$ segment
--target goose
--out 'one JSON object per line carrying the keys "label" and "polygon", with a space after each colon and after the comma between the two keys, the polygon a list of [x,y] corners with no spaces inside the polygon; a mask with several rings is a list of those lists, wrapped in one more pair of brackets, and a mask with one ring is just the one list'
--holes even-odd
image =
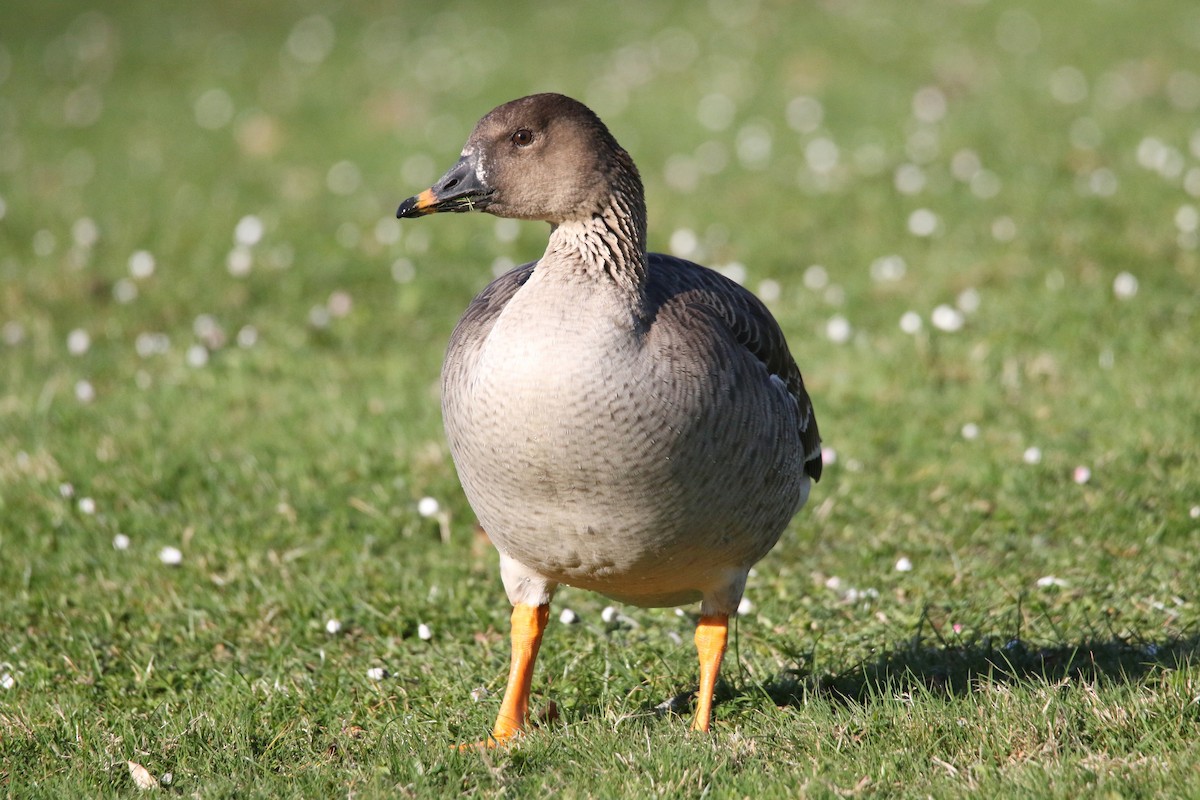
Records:
{"label": "goose", "polygon": [[595,113],[575,99],[547,92],[501,104],[478,121],[455,163],[434,185],[400,204],[396,217],[414,218],[436,213],[481,211],[501,217],[550,223],[544,255],[497,277],[470,303],[449,339],[441,376],[442,414],[450,451],[467,500],[499,553],[501,579],[511,605],[511,665],[504,695],[492,733],[477,746],[507,745],[527,727],[533,671],[557,587],[565,583],[641,608],[701,603],[694,639],[699,659],[699,685],[692,730],[709,731],[717,677],[727,645],[729,618],[737,613],[750,568],[771,550],[822,474],[821,442],[811,401],[780,327],[760,300],[733,280],[690,261],[647,251],[645,192],[636,165]]}

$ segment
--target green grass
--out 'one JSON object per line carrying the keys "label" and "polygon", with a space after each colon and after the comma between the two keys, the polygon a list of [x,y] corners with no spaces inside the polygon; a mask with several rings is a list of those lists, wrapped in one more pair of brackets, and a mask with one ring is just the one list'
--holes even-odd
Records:
{"label": "green grass", "polygon": [[[122,796],[136,792],[125,762],[140,762],[177,796],[819,796],[1168,797],[1200,793],[1200,403],[1200,249],[1200,11],[1189,0],[785,4],[675,3],[585,7],[474,3],[105,4],[16,0],[0,16],[0,679],[0,793],[15,797]],[[790,338],[836,460],[779,546],[757,569],[726,667],[712,736],[688,735],[685,718],[654,711],[696,682],[690,620],[666,610],[625,609],[619,625],[600,622],[605,599],[565,588],[554,605],[576,610],[580,625],[551,624],[534,684],[536,707],[558,711],[508,752],[459,754],[448,747],[489,729],[507,668],[507,607],[490,547],[477,539],[441,434],[435,382],[451,326],[498,260],[539,256],[545,227],[502,228],[485,216],[389,222],[395,206],[451,164],[475,119],[500,102],[540,89],[564,91],[592,104],[638,161],[647,183],[654,250],[691,229],[707,264],[745,263],[748,287],[780,286],[772,307]],[[973,288],[981,301],[957,333],[931,327],[931,311]],[[247,215],[263,223],[246,275],[230,274],[235,227]],[[818,99],[824,114],[809,131],[789,128],[786,107],[799,94]],[[805,166],[818,138],[837,144],[838,161],[824,178]],[[899,281],[873,281],[870,263],[893,253],[907,265]],[[926,180],[916,195],[897,190],[896,170],[915,162]],[[909,214],[924,207],[938,215],[934,236],[912,235]],[[451,537],[416,510],[424,496],[441,501]],[[972,192],[968,149],[1000,183]],[[852,326],[848,342],[830,341],[825,326],[837,314]],[[1122,301],[1112,287],[1122,271],[1137,277],[1137,295]],[[153,275],[131,277],[131,255],[152,253]],[[805,284],[811,264],[824,265],[832,290]],[[914,336],[897,326],[907,310],[925,322]],[[72,355],[67,340],[80,329],[91,345]],[[183,551],[178,567],[159,563],[166,546]],[[765,131],[770,156],[753,154]]]}

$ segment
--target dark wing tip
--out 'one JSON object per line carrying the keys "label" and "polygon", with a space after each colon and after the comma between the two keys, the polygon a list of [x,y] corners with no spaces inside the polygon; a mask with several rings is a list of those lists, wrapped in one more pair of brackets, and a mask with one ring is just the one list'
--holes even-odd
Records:
{"label": "dark wing tip", "polygon": [[815,482],[819,482],[823,471],[823,459],[819,445],[814,454],[809,457],[804,466],[804,471]]}
{"label": "dark wing tip", "polygon": [[805,473],[815,481],[819,481],[823,471],[823,456],[820,435],[813,407],[797,370],[796,375],[800,383],[797,400],[807,406],[807,417],[801,432],[801,443],[805,449],[806,457],[804,468]]}

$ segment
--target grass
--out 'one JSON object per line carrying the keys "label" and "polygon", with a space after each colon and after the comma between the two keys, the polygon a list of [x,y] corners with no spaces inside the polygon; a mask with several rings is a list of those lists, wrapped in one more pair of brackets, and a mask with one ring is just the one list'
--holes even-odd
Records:
{"label": "grass", "polygon": [[[0,792],[15,797],[131,795],[130,760],[181,796],[860,796],[1195,797],[1200,780],[1200,547],[1199,265],[1196,210],[1200,205],[1200,17],[1193,2],[730,4],[622,4],[617,8],[468,3],[112,5],[9,2],[0,45]],[[654,249],[687,248],[711,265],[745,264],[745,283],[769,296],[804,371],[835,464],[750,585],[709,738],[687,734],[685,719],[655,708],[695,685],[691,619],[660,610],[625,609],[613,624],[600,621],[605,599],[565,588],[555,604],[578,612],[579,625],[551,624],[534,687],[543,725],[507,753],[459,754],[448,747],[490,727],[507,664],[507,609],[491,549],[476,537],[441,434],[435,381],[452,324],[494,266],[538,256],[546,230],[473,216],[395,224],[392,209],[450,165],[475,118],[502,101],[536,90],[563,90],[592,104],[636,158],[647,181]],[[936,306],[971,305],[956,332],[931,325]],[[900,256],[904,273],[872,279],[873,261]],[[421,497],[437,498],[449,530],[416,510]],[[918,209],[936,214],[933,235],[912,234]],[[1114,294],[1121,272],[1137,278],[1132,297]],[[914,335],[897,324],[911,310],[924,322]],[[177,567],[159,561],[165,546],[182,552]]]}

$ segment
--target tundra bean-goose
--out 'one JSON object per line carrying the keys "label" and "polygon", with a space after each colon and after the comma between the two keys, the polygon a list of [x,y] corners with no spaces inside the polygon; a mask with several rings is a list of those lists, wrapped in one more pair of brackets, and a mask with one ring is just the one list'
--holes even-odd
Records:
{"label": "tundra bean-goose", "polygon": [[820,439],[811,401],[779,326],[761,301],[731,279],[689,261],[647,251],[644,190],[637,168],[600,119],[587,106],[559,94],[536,94],[501,105],[479,120],[454,166],[433,186],[399,205],[398,218],[469,211],[550,223],[549,243],[539,260],[514,268],[492,282],[471,302],[451,336],[442,371],[442,409],[450,450],[468,501],[499,553],[501,578],[511,605],[511,668],[499,715],[486,745],[506,744],[527,725],[533,668],[558,585],[580,587],[635,606],[660,607],[701,602],[695,635],[701,674],[693,729],[708,730],[717,675],[725,651],[729,618],[738,608],[750,568],[772,548],[822,473]]}

